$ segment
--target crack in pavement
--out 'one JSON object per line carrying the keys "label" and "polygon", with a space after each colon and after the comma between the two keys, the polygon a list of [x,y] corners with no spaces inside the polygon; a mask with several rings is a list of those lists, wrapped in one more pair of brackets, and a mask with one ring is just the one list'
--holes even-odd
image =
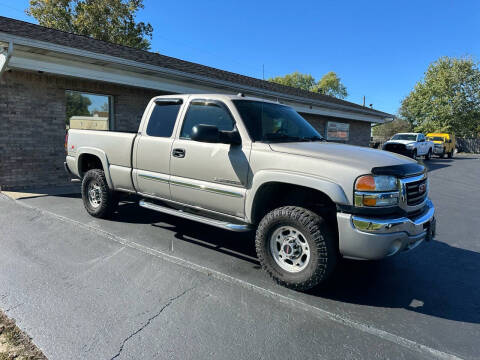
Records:
{"label": "crack in pavement", "polygon": [[17,304],[5,310],[4,312],[7,313],[19,307],[24,305],[23,301],[22,303]]}
{"label": "crack in pavement", "polygon": [[151,317],[139,328],[122,341],[119,350],[111,359],[112,360],[118,358],[121,354],[123,350],[126,343],[132,338],[142,331],[151,324],[151,322],[157,318],[163,311],[171,305],[177,300],[192,290],[193,290],[198,286],[194,286],[194,287],[188,289],[184,291],[178,295],[169,299],[167,303],[156,313]]}

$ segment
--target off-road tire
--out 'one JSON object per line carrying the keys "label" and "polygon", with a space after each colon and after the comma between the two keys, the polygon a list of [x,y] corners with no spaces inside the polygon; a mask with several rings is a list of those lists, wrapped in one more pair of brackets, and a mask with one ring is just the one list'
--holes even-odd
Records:
{"label": "off-road tire", "polygon": [[425,160],[430,160],[432,156],[432,152],[430,149],[427,154],[426,156],[425,154]]}
{"label": "off-road tire", "polygon": [[[100,169],[94,169],[87,171],[83,178],[81,187],[82,197],[85,208],[90,215],[99,218],[107,218],[111,216],[118,204],[119,198],[117,194],[109,188],[105,176],[104,171]],[[92,206],[88,194],[88,187],[91,182],[95,182],[99,185],[100,201],[100,205],[96,207]]]}
{"label": "off-road tire", "polygon": [[417,155],[417,150],[415,149],[412,154],[412,159],[417,160],[418,156]]}
{"label": "off-road tire", "polygon": [[[257,229],[256,236],[256,248],[257,256],[264,270],[279,284],[286,287],[302,291],[307,290],[321,284],[325,285],[334,271],[338,260],[338,256],[337,237],[329,227],[324,219],[320,216],[311,211],[301,207],[291,206],[286,206],[275,209],[267,214],[261,221]],[[270,238],[274,231],[282,226],[291,226],[300,230],[306,239],[310,250],[310,258],[306,267],[299,272],[294,273],[285,270],[280,267],[275,260],[272,254],[270,246]]]}

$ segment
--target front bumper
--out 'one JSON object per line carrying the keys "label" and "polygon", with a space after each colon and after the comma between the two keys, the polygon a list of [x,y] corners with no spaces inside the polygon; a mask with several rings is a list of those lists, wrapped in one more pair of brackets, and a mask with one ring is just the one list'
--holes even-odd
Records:
{"label": "front bumper", "polygon": [[383,150],[384,150],[395,153],[405,156],[409,157],[413,157],[414,148],[410,149],[406,148],[388,149],[384,147]]}
{"label": "front bumper", "polygon": [[435,210],[433,203],[427,198],[425,208],[421,214],[411,218],[407,217],[393,218],[370,218],[344,213],[337,213],[337,218],[339,234],[339,248],[340,252],[344,257],[357,259],[372,260],[379,259],[396,254],[400,252],[413,249],[423,241],[432,239],[435,235],[436,225],[436,221],[434,216]]}

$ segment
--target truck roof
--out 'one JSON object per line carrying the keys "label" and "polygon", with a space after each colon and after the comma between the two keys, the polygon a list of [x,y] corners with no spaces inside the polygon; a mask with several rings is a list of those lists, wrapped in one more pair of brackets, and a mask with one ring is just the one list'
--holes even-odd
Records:
{"label": "truck roof", "polygon": [[186,97],[188,96],[201,99],[205,99],[205,98],[217,100],[244,100],[259,101],[268,103],[277,104],[288,105],[284,104],[270,100],[257,97],[252,97],[241,94],[231,94],[199,93],[194,94],[183,94],[165,95],[157,96],[153,99]]}

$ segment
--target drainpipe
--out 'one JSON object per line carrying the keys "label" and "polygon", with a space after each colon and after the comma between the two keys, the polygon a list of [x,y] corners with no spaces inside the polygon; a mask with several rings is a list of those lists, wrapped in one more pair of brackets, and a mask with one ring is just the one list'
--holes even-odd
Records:
{"label": "drainpipe", "polygon": [[8,48],[4,48],[0,53],[0,78],[5,70],[6,70],[8,63],[12,55],[13,51],[13,43],[11,40],[8,45]]}

